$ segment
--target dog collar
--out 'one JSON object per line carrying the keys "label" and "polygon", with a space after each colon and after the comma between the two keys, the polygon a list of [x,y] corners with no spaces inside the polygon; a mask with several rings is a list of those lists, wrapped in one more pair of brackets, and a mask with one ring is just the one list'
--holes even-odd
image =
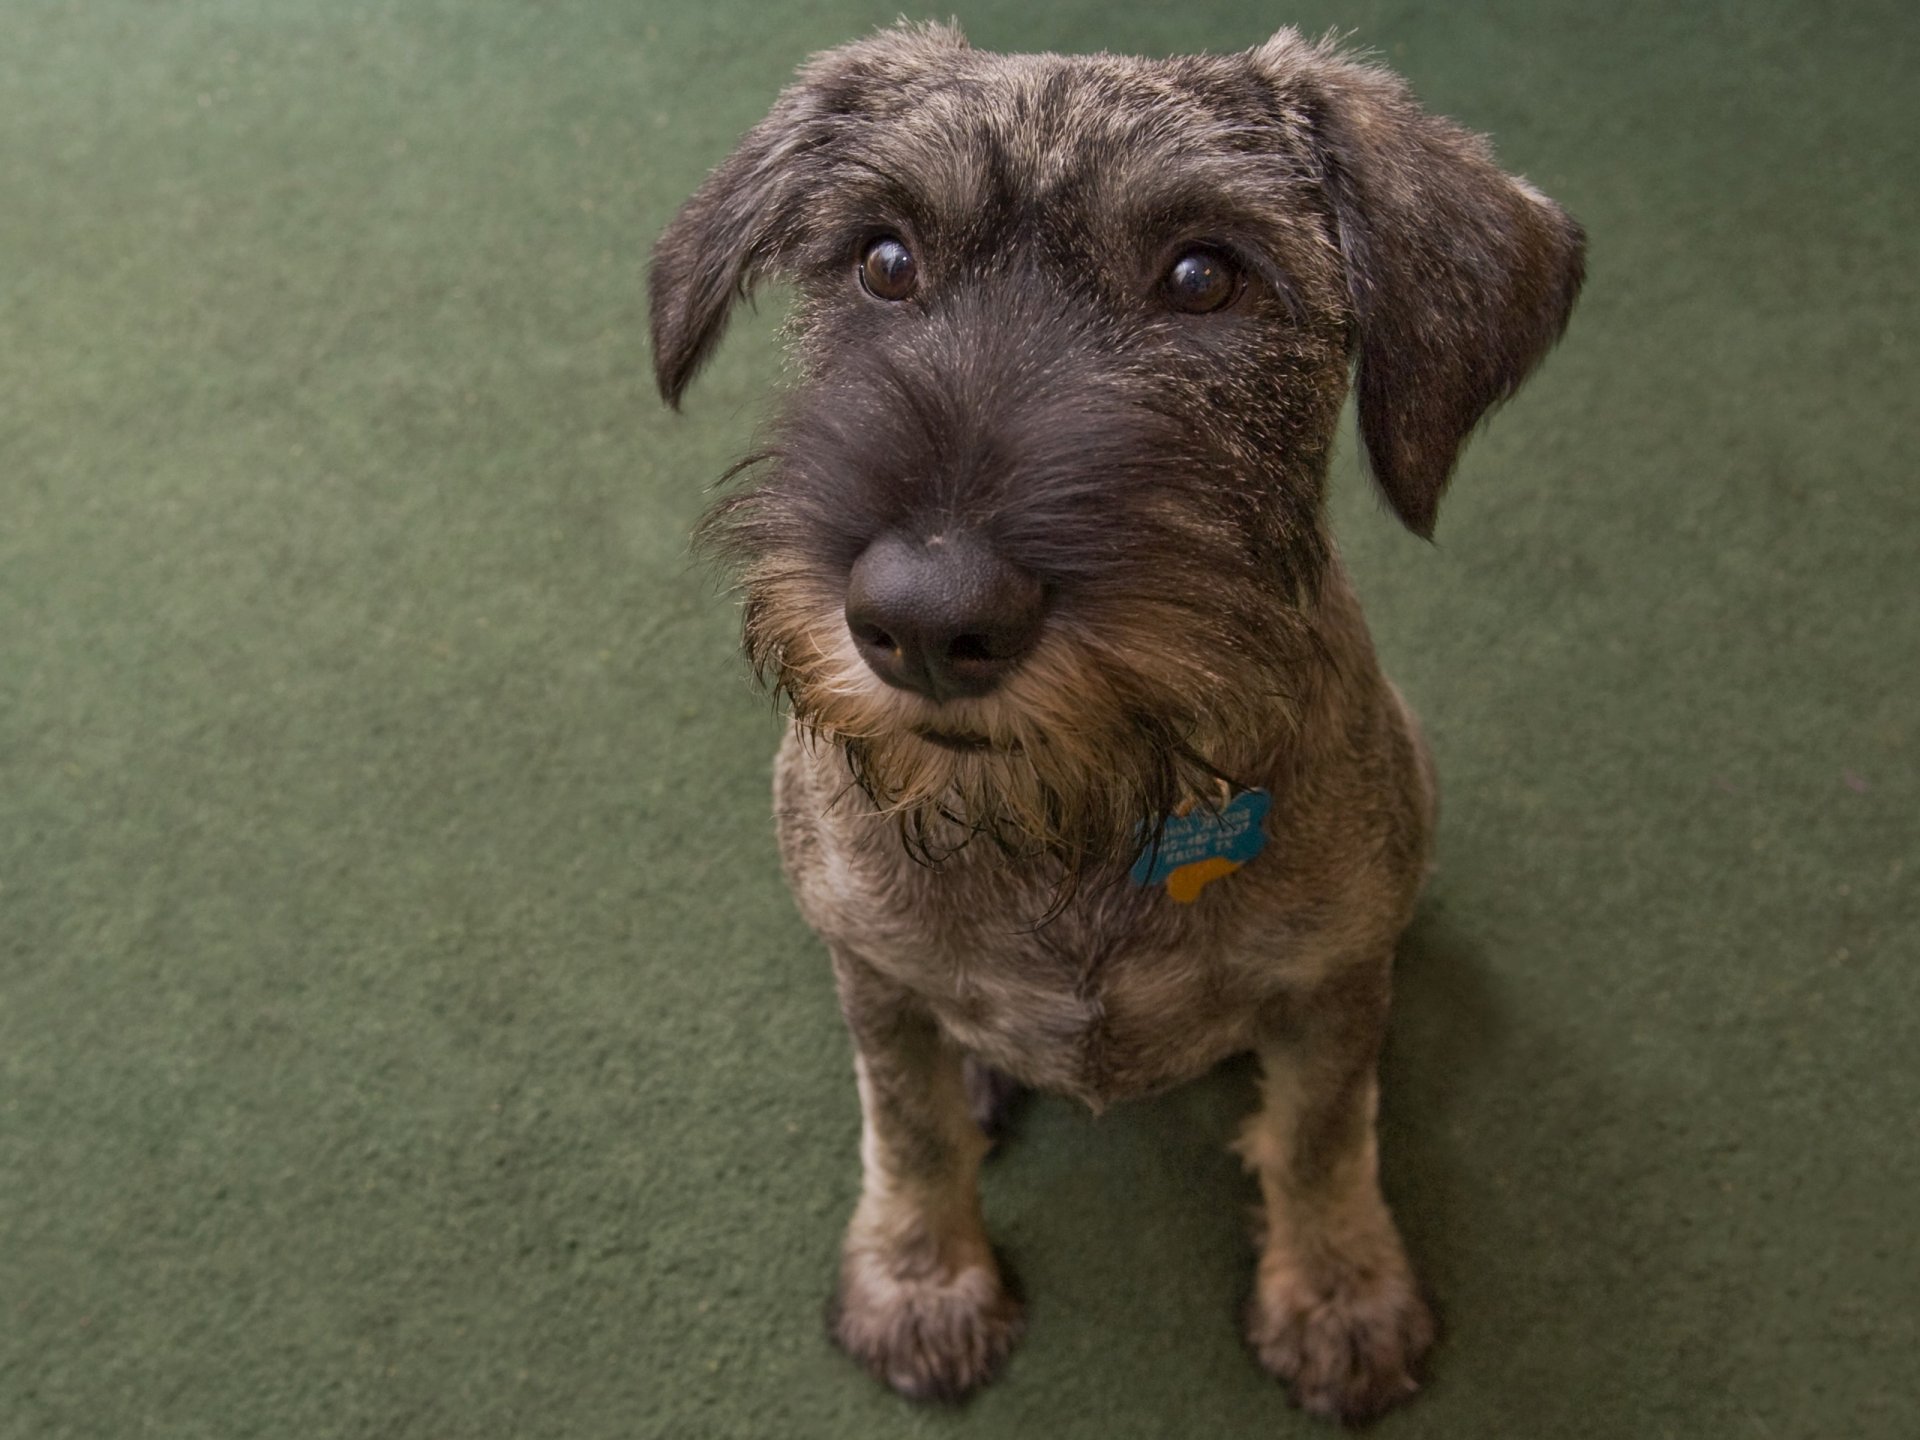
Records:
{"label": "dog collar", "polygon": [[1267,840],[1263,822],[1272,802],[1268,790],[1257,788],[1243,790],[1228,796],[1223,785],[1222,797],[1216,803],[1192,803],[1164,820],[1156,837],[1147,832],[1144,850],[1130,872],[1133,883],[1145,887],[1165,886],[1169,897],[1179,904],[1192,903],[1207,885],[1234,872],[1261,852]]}

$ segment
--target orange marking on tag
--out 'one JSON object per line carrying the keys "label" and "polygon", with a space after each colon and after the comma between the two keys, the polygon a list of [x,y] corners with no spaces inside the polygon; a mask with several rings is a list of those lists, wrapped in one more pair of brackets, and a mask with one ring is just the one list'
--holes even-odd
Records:
{"label": "orange marking on tag", "polygon": [[1211,857],[1177,868],[1167,876],[1166,887],[1170,898],[1181,904],[1192,904],[1207,885],[1240,869],[1242,863],[1219,857]]}

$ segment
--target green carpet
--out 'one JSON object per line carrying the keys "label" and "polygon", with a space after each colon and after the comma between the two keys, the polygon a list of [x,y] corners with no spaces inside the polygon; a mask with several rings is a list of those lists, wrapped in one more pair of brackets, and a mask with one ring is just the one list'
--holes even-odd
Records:
{"label": "green carpet", "polygon": [[[1318,1435],[1240,1348],[1249,1187],[1222,1148],[1250,1095],[1244,1070],[1100,1118],[1042,1100],[987,1175],[987,1214],[1031,1294],[1031,1332],[1002,1383],[961,1411],[920,1411],[874,1387],[824,1344],[819,1315],[856,1177],[856,1098],[823,960],[780,886],[766,812],[775,719],[738,662],[731,605],[685,550],[706,486],[747,443],[774,378],[777,295],[737,331],[679,418],[657,405],[644,341],[643,262],[654,234],[805,54],[893,18],[900,1],[532,0],[9,0],[0,16],[0,1437],[765,1437]],[[1405,947],[1383,1122],[1387,1186],[1445,1321],[1427,1396],[1377,1429],[1388,1437],[1905,1437],[1920,1433],[1920,765],[1920,492],[1913,475],[1920,325],[1920,11],[1889,4],[1182,4],[961,4],[982,46],[1156,51],[1247,46],[1282,22],[1349,29],[1584,220],[1592,275],[1566,344],[1469,453],[1431,548],[1381,514],[1342,443],[1337,521],[1388,665],[1429,723],[1446,795],[1439,875]]]}

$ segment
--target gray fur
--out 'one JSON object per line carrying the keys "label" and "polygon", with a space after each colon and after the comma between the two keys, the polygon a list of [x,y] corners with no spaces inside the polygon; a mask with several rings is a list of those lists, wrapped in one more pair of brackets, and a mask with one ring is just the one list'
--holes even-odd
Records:
{"label": "gray fur", "polygon": [[[1286,32],[1245,55],[1158,60],[985,55],[947,27],[899,27],[817,58],[686,205],[657,245],[651,281],[658,381],[674,404],[718,340],[731,304],[765,274],[794,281],[797,375],[767,447],[706,523],[705,538],[740,574],[750,656],[793,705],[776,770],[776,822],[787,875],[804,916],[827,944],[859,1060],[865,1184],[848,1237],[832,1331],[854,1358],[905,1394],[956,1397],[992,1375],[1018,1335],[1021,1313],[982,1229],[974,1177],[987,1144],[975,1119],[1004,1105],[1009,1079],[1101,1105],[1182,1082],[1240,1051],[1262,1056],[1266,1101],[1239,1144],[1262,1186],[1266,1232],[1246,1329],[1257,1355],[1312,1411],[1357,1420],[1407,1395],[1433,1327],[1377,1187],[1372,1113],[1392,954],[1427,868],[1435,790],[1418,727],[1383,675],[1324,522],[1324,482],[1336,417],[1356,367],[1362,435],[1381,490],[1410,528],[1425,535],[1466,436],[1534,367],[1563,329],[1581,278],[1581,232],[1553,203],[1495,168],[1483,141],[1419,111],[1397,79]],[[883,533],[929,536],[958,525],[1045,587],[1049,609],[1038,646],[993,693],[940,703],[881,684],[849,642],[843,613],[850,566]],[[1224,782],[1272,791],[1265,852],[1185,905],[1124,877],[1146,834]],[[1193,245],[1229,255],[1246,286],[1217,314],[1175,313],[1159,278]],[[915,254],[920,288],[905,302],[876,300],[855,279],[863,245],[897,235]]]}

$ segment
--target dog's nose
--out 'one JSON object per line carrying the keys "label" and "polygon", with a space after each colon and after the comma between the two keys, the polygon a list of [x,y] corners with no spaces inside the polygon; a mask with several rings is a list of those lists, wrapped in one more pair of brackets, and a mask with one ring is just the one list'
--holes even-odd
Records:
{"label": "dog's nose", "polygon": [[875,540],[852,566],[845,609],[849,631],[867,664],[884,682],[940,701],[989,693],[1033,648],[1041,632],[1045,605],[1044,589],[1036,578],[995,555],[982,539],[966,532],[953,532],[920,541],[895,531]]}

